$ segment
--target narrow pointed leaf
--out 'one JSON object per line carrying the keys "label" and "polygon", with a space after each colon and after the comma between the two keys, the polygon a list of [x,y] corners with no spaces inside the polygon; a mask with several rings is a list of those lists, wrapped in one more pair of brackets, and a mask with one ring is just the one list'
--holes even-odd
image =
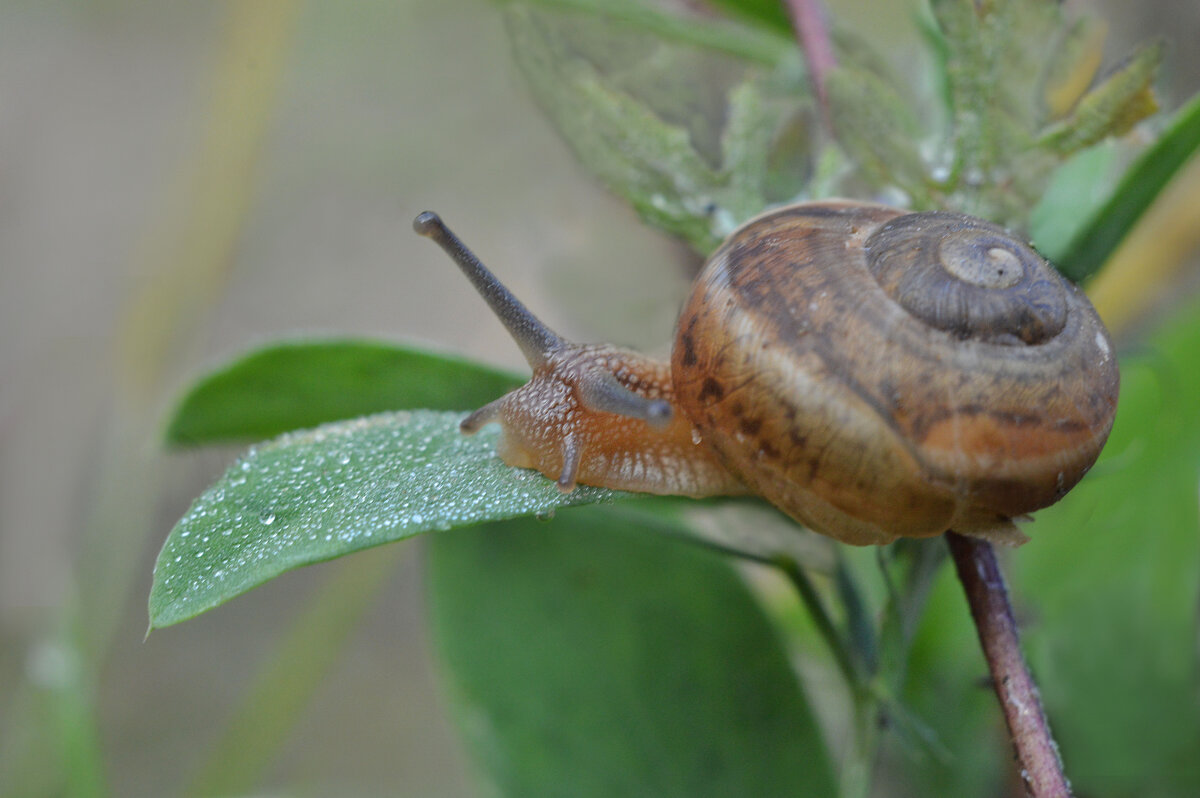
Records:
{"label": "narrow pointed leaf", "polygon": [[1060,119],[1072,110],[1091,85],[1103,61],[1103,48],[1109,26],[1097,18],[1084,16],[1070,22],[1051,52],[1046,53],[1045,70],[1041,77],[1039,94],[1051,119]]}
{"label": "narrow pointed leaf", "polygon": [[943,50],[947,101],[953,122],[953,145],[958,169],[979,167],[981,162],[986,163],[988,146],[988,113],[991,85],[988,80],[994,48],[987,46],[986,32],[982,29],[975,5],[967,0],[933,0],[930,5],[938,27]]}
{"label": "narrow pointed leaf", "polygon": [[1108,200],[1080,231],[1057,264],[1062,272],[1075,281],[1082,281],[1094,273],[1102,266],[1176,173],[1200,148],[1200,95],[1177,112],[1171,123],[1156,142],[1139,157],[1112,191]]}
{"label": "narrow pointed leaf", "polygon": [[255,447],[199,498],[169,535],[156,563],[149,608],[152,628],[166,626],[197,615],[288,570],[428,531],[528,515],[552,513],[556,508],[611,499],[618,493],[584,486],[566,495],[540,473],[507,467],[495,456],[495,427],[468,438],[459,432],[460,413],[416,411],[384,414],[292,433]]}
{"label": "narrow pointed leaf", "polygon": [[1070,117],[1056,124],[1040,138],[1039,144],[1060,155],[1068,155],[1091,146],[1108,137],[1123,135],[1135,124],[1156,111],[1157,104],[1152,91],[1152,84],[1163,56],[1163,45],[1155,45],[1141,49],[1101,85],[1086,94],[1081,100]]}
{"label": "narrow pointed leaf", "polygon": [[462,730],[498,794],[512,798],[651,796],[658,798],[763,798],[767,796],[829,796],[837,793],[817,725],[770,623],[726,559],[634,527],[594,507],[548,525],[521,520],[434,537],[430,554],[430,590],[436,640],[446,664]]}
{"label": "narrow pointed leaf", "polygon": [[482,405],[520,384],[516,376],[452,356],[382,342],[348,339],[277,342],[246,354],[195,383],[179,402],[167,427],[166,438],[172,444],[187,445],[225,441],[259,440],[321,423],[399,409],[469,410]]}
{"label": "narrow pointed leaf", "polygon": [[[500,0],[506,5],[535,7],[574,12],[582,22],[591,17],[619,24],[631,34],[649,33],[664,41],[695,46],[726,54],[750,62],[775,65],[793,50],[790,33],[783,29],[770,30],[763,27],[746,25],[699,15],[689,16],[661,11],[652,4],[638,0],[513,0]],[[750,0],[751,4],[763,6],[771,0]]]}
{"label": "narrow pointed leaf", "polygon": [[710,5],[723,10],[732,16],[740,17],[757,22],[778,32],[789,36],[793,35],[790,21],[784,3],[779,0],[711,0]]}
{"label": "narrow pointed leaf", "polygon": [[1119,175],[1117,163],[1118,149],[1114,142],[1109,141],[1079,153],[1069,159],[1056,170],[1030,217],[1029,235],[1039,252],[1053,263],[1058,264],[1062,258],[1069,254],[1071,246],[1090,219],[1106,202],[1111,187]]}

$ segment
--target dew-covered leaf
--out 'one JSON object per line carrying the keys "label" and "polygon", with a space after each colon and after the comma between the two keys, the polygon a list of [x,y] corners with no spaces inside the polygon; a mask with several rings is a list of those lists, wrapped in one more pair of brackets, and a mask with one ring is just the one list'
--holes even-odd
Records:
{"label": "dew-covered leaf", "polygon": [[428,531],[520,516],[552,513],[556,508],[611,499],[616,492],[582,486],[566,495],[540,473],[506,467],[495,455],[496,427],[467,438],[458,431],[460,413],[417,411],[382,414],[289,434],[252,448],[204,493],[170,533],[157,560],[150,599],[151,627],[163,627],[194,616],[291,569]]}
{"label": "dew-covered leaf", "polygon": [[261,439],[331,421],[399,409],[467,410],[483,405],[519,384],[519,379],[513,375],[459,358],[384,342],[350,339],[282,341],[245,354],[195,383],[180,400],[167,426],[167,442],[180,445]]}
{"label": "dew-covered leaf", "polygon": [[435,637],[446,666],[460,726],[498,795],[523,798],[637,795],[661,798],[820,796],[836,795],[832,773],[816,723],[773,627],[726,559],[636,526],[609,508],[585,508],[548,525],[524,519],[432,538],[429,581]]}
{"label": "dew-covered leaf", "polygon": [[[931,0],[934,23],[926,30],[944,85],[943,99],[950,116],[949,142],[932,152],[940,189],[933,194],[941,207],[972,213],[1019,231],[1028,231],[1030,211],[1044,192],[1048,179],[1067,155],[1119,130],[1119,126],[1090,125],[1082,120],[1092,118],[1086,111],[1056,125],[1072,140],[1070,146],[1055,146],[1049,137],[1041,138],[1048,120],[1069,111],[1081,80],[1087,80],[1099,54],[1089,33],[1097,29],[1088,23],[1069,20],[1060,4],[1026,0],[981,4],[963,0]],[[1132,102],[1125,109],[1132,111],[1136,103]]]}

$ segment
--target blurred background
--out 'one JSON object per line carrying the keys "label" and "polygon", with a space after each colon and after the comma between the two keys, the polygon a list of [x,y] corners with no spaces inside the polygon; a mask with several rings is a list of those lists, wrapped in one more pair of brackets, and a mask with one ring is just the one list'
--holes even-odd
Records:
{"label": "blurred background", "polygon": [[[238,450],[164,453],[159,434],[173,398],[200,373],[259,343],[286,336],[340,334],[416,341],[520,370],[521,356],[443,255],[411,232],[412,216],[435,208],[541,317],[566,336],[666,352],[693,255],[639,221],[583,172],[532,103],[513,65],[496,6],[479,0],[185,2],[0,0],[0,786],[32,795],[173,795],[202,780],[247,695],[265,695],[274,657],[297,611],[326,578],[387,567],[387,585],[298,715],[280,718],[280,752],[261,783],[287,794],[470,796],[476,790],[445,715],[423,624],[419,540],[293,573],[205,616],[144,638],[152,562],[167,531]],[[1200,5],[1188,0],[1112,3],[1101,12],[1110,21],[1109,62],[1147,38],[1164,37],[1170,46],[1163,86],[1168,109],[1200,89]],[[902,61],[914,35],[909,4],[833,3],[834,13]],[[1197,255],[1178,255],[1196,288]]]}

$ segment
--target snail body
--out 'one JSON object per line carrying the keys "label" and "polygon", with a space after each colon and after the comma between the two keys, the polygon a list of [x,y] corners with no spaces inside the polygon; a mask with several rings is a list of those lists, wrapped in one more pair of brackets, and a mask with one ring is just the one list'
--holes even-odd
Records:
{"label": "snail body", "polygon": [[452,254],[515,337],[533,368],[532,381],[468,416],[461,428],[469,433],[494,420],[503,426],[499,455],[509,465],[536,468],[569,490],[577,483],[690,497],[754,492],[811,529],[852,544],[888,543],[900,537],[931,537],[952,530],[1010,543],[1024,539],[1011,520],[1058,501],[1094,464],[1111,428],[1119,387],[1111,339],[1085,296],[1029,247],[995,225],[961,214],[909,212],[876,204],[832,201],[781,207],[750,221],[732,234],[706,264],[680,314],[670,365],[608,345],[577,345],[563,341],[533,317],[431,213],[421,214],[413,225]]}

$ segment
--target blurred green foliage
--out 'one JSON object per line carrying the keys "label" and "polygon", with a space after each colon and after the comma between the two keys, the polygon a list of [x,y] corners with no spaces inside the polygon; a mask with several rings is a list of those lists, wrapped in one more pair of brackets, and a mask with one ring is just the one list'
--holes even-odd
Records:
{"label": "blurred green foliage", "polygon": [[[174,414],[165,435],[168,444],[185,445],[217,441],[258,440],[333,420],[348,419],[403,407],[443,410],[467,409],[478,406],[520,384],[520,377],[447,356],[376,341],[330,340],[278,342],[240,358],[192,385]],[[351,394],[330,390],[330,386],[350,385],[357,389]]]}
{"label": "blurred green foliage", "polygon": [[576,796],[650,795],[677,798],[744,796],[832,795],[835,782],[820,733],[772,625],[728,559],[626,525],[620,519],[591,508],[572,512],[567,531],[528,519],[437,537],[429,560],[433,625],[465,733],[500,794],[528,796],[569,793]]}
{"label": "blurred green foliage", "polygon": [[[805,600],[763,586],[757,603],[729,563],[668,538],[713,544],[704,520],[674,502],[562,511],[551,526],[530,520],[563,504],[615,498],[605,491],[560,496],[539,476],[502,476],[484,436],[463,444],[450,413],[381,415],[279,438],[235,465],[170,534],[156,569],[151,623],[161,626],[189,617],[295,566],[426,531],[522,515],[527,519],[432,538],[431,594],[438,641],[459,704],[459,719],[489,780],[504,795],[614,794],[647,787],[654,794],[826,794],[861,795],[871,789],[891,795],[991,795],[1006,781],[1007,749],[969,618],[935,541],[853,551],[794,529],[803,549],[720,546],[758,561],[776,559]],[[884,55],[841,33],[826,110],[813,98],[782,18],[765,3],[722,1],[730,19],[672,17],[648,3],[547,0],[504,5],[516,57],[537,99],[586,167],[648,220],[707,252],[733,228],[772,202],[833,194],[886,196],[903,203],[977,213],[1043,238],[1068,229],[1050,244],[1077,280],[1095,273],[1200,143],[1195,103],[1181,111],[1123,175],[1115,167],[1133,145],[1115,140],[1155,108],[1150,88],[1161,51],[1144,47],[1096,84],[1094,29],[1051,3],[937,0],[921,23],[928,47],[928,80],[901,85]],[[1122,354],[1125,388],[1113,441],[1093,473],[1067,501],[1038,515],[1031,544],[1009,558],[1033,663],[1076,788],[1089,795],[1194,795],[1200,790],[1195,638],[1198,573],[1196,488],[1200,473],[1200,307],[1188,307],[1135,354]],[[180,404],[169,428],[178,442],[212,442],[395,408],[465,409],[495,396],[511,379],[461,360],[374,344],[312,342],[263,350],[201,383]],[[809,662],[797,677],[786,668],[781,643]],[[1038,204],[1042,196],[1104,198]],[[366,513],[371,536],[349,533]],[[429,468],[433,482],[406,477]],[[446,511],[426,520],[429,503]]]}

